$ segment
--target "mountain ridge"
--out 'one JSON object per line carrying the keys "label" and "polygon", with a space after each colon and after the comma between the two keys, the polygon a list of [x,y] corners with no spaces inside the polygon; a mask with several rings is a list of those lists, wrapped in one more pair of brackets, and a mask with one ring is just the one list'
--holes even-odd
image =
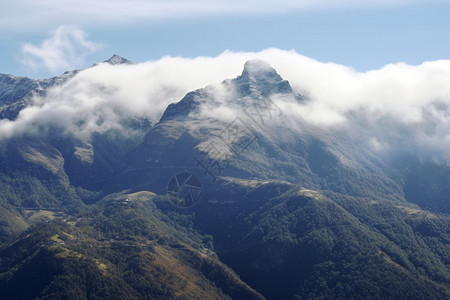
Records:
{"label": "mountain ridge", "polygon": [[[448,282],[450,278],[450,218],[447,210],[446,167],[421,163],[415,156],[393,162],[357,143],[351,135],[329,128],[320,128],[298,119],[299,128],[287,127],[284,117],[289,113],[283,103],[299,103],[310,100],[295,91],[268,63],[250,59],[237,77],[187,93],[180,101],[169,105],[157,123],[135,118],[124,119],[123,130],[96,132],[84,139],[66,133],[64,128],[50,126],[38,134],[28,133],[1,142],[0,161],[0,298],[19,298],[28,292],[31,298],[59,297],[142,298],[204,297],[257,299],[364,298],[368,299],[407,298],[444,299],[450,297]],[[71,71],[57,79],[48,80],[49,86],[70,80],[80,71]],[[172,197],[185,197],[186,190],[193,195],[190,202],[183,207]],[[170,184],[184,177],[196,178],[195,185]],[[124,63],[121,57],[114,55],[110,63]],[[47,269],[48,277],[37,280],[41,271]],[[24,101],[20,96],[8,105]]]}

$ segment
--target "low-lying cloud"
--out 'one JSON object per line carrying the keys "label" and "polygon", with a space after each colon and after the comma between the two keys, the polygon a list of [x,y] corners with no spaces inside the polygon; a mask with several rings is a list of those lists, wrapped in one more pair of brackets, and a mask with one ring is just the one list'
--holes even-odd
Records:
{"label": "low-lying cloud", "polygon": [[450,137],[450,60],[428,62],[415,66],[400,63],[388,65],[378,70],[361,73],[342,65],[320,62],[291,51],[269,49],[256,53],[227,51],[216,57],[181,58],[177,57],[168,57],[135,65],[121,65],[115,66],[103,63],[81,72],[64,84],[51,89],[44,98],[35,97],[35,106],[24,109],[15,121],[0,120],[0,137],[4,138],[41,128],[47,124],[56,124],[72,134],[87,138],[94,132],[104,132],[110,129],[121,127],[121,120],[134,116],[145,116],[154,122],[158,121],[168,104],[178,101],[188,92],[212,84],[220,83],[224,79],[237,77],[241,72],[245,61],[256,58],[264,60],[273,66],[283,78],[288,80],[295,91],[306,96],[306,100],[298,102],[279,99],[276,103],[283,112],[283,118],[290,127],[306,122],[314,126],[357,133],[373,151],[388,151],[397,144],[408,145],[431,151],[450,159]]}

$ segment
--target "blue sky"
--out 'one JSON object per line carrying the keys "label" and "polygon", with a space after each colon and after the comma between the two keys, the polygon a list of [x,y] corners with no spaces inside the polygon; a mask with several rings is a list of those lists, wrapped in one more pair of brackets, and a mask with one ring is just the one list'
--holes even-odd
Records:
{"label": "blue sky", "polygon": [[387,64],[401,62],[416,65],[423,62],[450,58],[450,1],[426,0],[370,0],[366,1],[344,0],[293,1],[289,0],[274,1],[262,0],[225,1],[183,0],[134,0],[128,1],[112,0],[80,1],[64,0],[20,0],[14,1],[0,0],[0,72],[36,78],[50,77],[71,69],[84,67],[109,58],[114,52],[135,62],[155,60],[167,55],[187,57],[216,56],[226,50],[237,51],[259,51],[272,47],[287,50],[293,49],[298,53],[323,62],[332,62],[349,66],[358,71],[378,69]]}

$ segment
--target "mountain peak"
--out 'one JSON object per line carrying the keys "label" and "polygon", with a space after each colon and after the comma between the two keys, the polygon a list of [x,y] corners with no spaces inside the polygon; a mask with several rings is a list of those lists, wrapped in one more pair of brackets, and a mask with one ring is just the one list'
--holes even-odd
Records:
{"label": "mountain peak", "polygon": [[111,64],[111,65],[128,64],[132,64],[134,63],[129,60],[124,58],[116,54],[114,54],[111,58],[104,62]]}
{"label": "mountain peak", "polygon": [[273,74],[273,73],[277,74],[276,69],[272,68],[270,64],[263,60],[257,59],[251,59],[253,60],[249,60],[245,63],[243,73],[254,75],[260,75]]}
{"label": "mountain peak", "polygon": [[249,95],[257,92],[264,96],[267,96],[273,93],[292,93],[292,90],[288,81],[284,80],[270,64],[263,60],[257,59],[253,59],[246,62],[242,74],[235,79],[234,80],[242,95]]}
{"label": "mountain peak", "polygon": [[[226,80],[222,83],[227,87],[237,91],[237,98],[235,94],[226,101],[245,106],[244,102],[254,102],[254,105],[266,105],[264,101],[257,101],[258,99],[269,97],[275,94],[290,94],[294,96],[292,89],[288,81],[283,79],[277,72],[277,71],[266,62],[258,59],[252,59],[245,63],[242,74],[235,78],[230,80]],[[202,103],[214,101],[215,96],[208,87],[187,93],[178,103],[173,103],[168,106],[160,120],[163,121],[177,117],[185,117],[197,109]]]}

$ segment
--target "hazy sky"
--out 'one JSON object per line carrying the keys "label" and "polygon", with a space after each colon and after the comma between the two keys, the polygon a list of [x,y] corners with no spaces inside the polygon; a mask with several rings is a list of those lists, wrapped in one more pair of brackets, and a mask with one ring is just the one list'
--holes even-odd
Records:
{"label": "hazy sky", "polygon": [[279,1],[255,0],[218,0],[214,1],[196,0],[76,0],[0,0],[0,72],[39,78],[54,76],[67,70],[88,66],[96,62],[105,60],[115,53],[136,62],[155,60],[167,55],[187,57],[216,56],[226,50],[237,51],[259,51],[272,47],[296,52],[323,62],[333,62],[351,67],[358,71],[376,70],[389,63],[404,62],[414,65],[427,61],[450,58],[450,1],[446,0],[314,0],[283,0]]}

